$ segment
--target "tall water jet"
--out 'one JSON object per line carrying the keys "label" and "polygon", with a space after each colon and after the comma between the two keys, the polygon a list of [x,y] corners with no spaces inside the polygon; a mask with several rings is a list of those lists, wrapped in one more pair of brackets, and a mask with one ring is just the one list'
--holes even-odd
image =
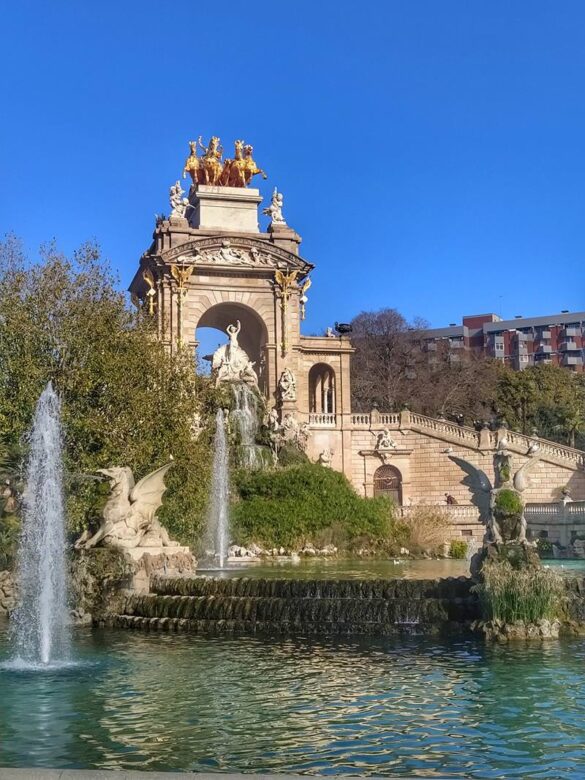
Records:
{"label": "tall water jet", "polygon": [[212,479],[211,501],[208,525],[208,536],[209,542],[213,547],[215,556],[219,559],[220,568],[224,566],[227,556],[229,541],[229,456],[224,413],[220,408],[216,415],[216,429],[214,439],[214,451]]}
{"label": "tall water jet", "polygon": [[30,439],[30,451],[26,473],[26,486],[23,498],[23,520],[17,559],[18,602],[11,624],[11,633],[15,648],[16,662],[28,665],[48,665],[65,661],[69,658],[70,637],[67,604],[67,567],[64,501],[62,483],[62,442],[60,418],[60,402],[50,382],[40,397],[36,407]]}

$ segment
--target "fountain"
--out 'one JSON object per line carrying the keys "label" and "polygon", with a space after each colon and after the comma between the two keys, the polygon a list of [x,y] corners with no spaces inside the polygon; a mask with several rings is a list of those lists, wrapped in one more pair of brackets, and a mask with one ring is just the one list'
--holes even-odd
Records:
{"label": "fountain", "polygon": [[59,664],[67,661],[69,656],[69,640],[67,597],[67,568],[64,501],[62,487],[62,448],[59,399],[50,382],[40,397],[36,407],[30,439],[30,452],[27,466],[22,529],[17,562],[18,604],[13,615],[11,632],[15,651],[14,664],[30,668]]}
{"label": "fountain", "polygon": [[224,566],[227,556],[227,551],[229,543],[229,475],[228,448],[225,425],[224,410],[218,409],[216,416],[216,428],[214,440],[214,453],[212,479],[211,502],[208,524],[208,542],[213,545],[214,555],[219,561],[220,569]]}

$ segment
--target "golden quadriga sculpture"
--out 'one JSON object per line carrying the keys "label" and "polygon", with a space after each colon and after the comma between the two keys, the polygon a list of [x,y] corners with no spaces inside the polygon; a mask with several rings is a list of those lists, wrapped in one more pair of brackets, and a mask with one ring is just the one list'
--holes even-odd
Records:
{"label": "golden quadriga sculpture", "polygon": [[[265,172],[257,166],[253,158],[253,147],[242,140],[235,140],[234,157],[222,160],[223,152],[219,137],[213,135],[206,147],[200,135],[198,141],[189,141],[190,154],[185,163],[183,174],[183,179],[189,174],[194,185],[199,184],[217,186],[246,187],[255,175],[261,174],[263,178],[267,178]],[[203,156],[198,157],[198,149],[203,152]]]}

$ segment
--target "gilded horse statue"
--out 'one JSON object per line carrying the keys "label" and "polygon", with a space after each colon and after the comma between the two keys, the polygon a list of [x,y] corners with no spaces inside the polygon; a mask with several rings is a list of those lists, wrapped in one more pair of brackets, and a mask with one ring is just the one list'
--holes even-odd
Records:
{"label": "gilded horse statue", "polygon": [[245,187],[245,172],[246,163],[244,157],[244,140],[235,140],[234,159],[225,159],[223,172],[220,184],[226,186]]}
{"label": "gilded horse statue", "polygon": [[261,169],[257,167],[252,155],[253,155],[253,146],[249,144],[244,146],[244,160],[245,164],[244,175],[244,184],[240,186],[247,186],[250,182],[254,175],[261,174],[263,179],[267,179],[266,173]]}
{"label": "gilded horse statue", "polygon": [[[188,172],[191,177],[192,183],[194,185],[199,182],[201,170],[202,169],[201,162],[197,155],[197,141],[189,141],[190,155],[187,159],[184,166],[182,177],[185,178]],[[202,139],[200,135],[199,139],[199,143],[201,143]]]}
{"label": "gilded horse statue", "polygon": [[223,147],[221,146],[219,137],[212,136],[207,147],[203,144],[200,137],[198,142],[200,149],[205,152],[200,161],[200,174],[199,183],[210,185],[219,185],[223,171],[223,165],[221,161],[223,151]]}

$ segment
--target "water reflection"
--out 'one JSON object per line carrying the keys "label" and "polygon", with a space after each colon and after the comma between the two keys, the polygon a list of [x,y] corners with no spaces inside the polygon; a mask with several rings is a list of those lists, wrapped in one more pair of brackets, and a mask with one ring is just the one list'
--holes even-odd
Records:
{"label": "water reflection", "polygon": [[475,640],[441,641],[417,637],[343,642],[290,639],[284,640],[228,639],[83,630],[77,634],[76,644],[83,663],[73,672],[29,674],[0,670],[0,766],[33,766],[287,772],[486,777],[576,777],[585,765],[585,685],[582,672],[585,640],[516,647],[487,647]]}

